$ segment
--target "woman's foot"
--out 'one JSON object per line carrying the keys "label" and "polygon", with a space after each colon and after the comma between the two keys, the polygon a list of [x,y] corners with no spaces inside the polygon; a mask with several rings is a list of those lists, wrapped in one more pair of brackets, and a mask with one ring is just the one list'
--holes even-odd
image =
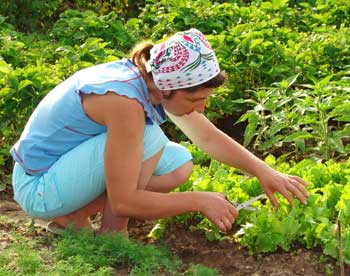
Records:
{"label": "woman's foot", "polygon": [[71,226],[73,230],[77,230],[86,229],[91,230],[93,229],[89,220],[88,217],[84,217],[74,216],[73,214],[69,214],[64,216],[58,217],[52,220],[58,227],[65,228],[69,226]]}
{"label": "woman's foot", "polygon": [[107,220],[105,216],[102,216],[102,219],[100,228],[97,233],[98,234],[111,233],[119,233],[123,234],[127,239],[128,237],[128,226],[129,218],[123,217],[119,217],[115,216],[111,217]]}

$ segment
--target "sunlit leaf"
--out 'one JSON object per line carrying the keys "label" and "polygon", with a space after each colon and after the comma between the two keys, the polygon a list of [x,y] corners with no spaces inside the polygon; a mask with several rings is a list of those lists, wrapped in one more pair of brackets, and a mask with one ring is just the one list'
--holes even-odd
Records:
{"label": "sunlit leaf", "polygon": [[28,80],[23,80],[19,83],[18,87],[18,91],[20,91],[26,87],[33,84],[32,81]]}

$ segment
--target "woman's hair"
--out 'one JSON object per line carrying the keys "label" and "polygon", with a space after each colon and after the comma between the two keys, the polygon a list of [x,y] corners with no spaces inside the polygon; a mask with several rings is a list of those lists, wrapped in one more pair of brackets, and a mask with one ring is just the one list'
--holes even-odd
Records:
{"label": "woman's hair", "polygon": [[153,46],[154,46],[153,42],[145,41],[138,44],[131,50],[130,55],[132,63],[137,67],[142,74],[144,76],[148,76],[152,78],[152,74],[147,72],[145,64],[150,58],[150,52]]}
{"label": "woman's hair", "polygon": [[[139,70],[143,76],[153,78],[151,72],[149,73],[147,72],[145,64],[150,58],[150,52],[154,44],[148,41],[145,41],[138,44],[134,47],[130,53],[130,56],[133,63]],[[226,72],[221,71],[218,75],[204,83],[200,84],[196,86],[188,87],[180,90],[191,92],[193,92],[201,88],[216,88],[224,84],[227,78]],[[177,90],[171,90],[171,92],[175,92]],[[171,97],[166,97],[169,98]]]}

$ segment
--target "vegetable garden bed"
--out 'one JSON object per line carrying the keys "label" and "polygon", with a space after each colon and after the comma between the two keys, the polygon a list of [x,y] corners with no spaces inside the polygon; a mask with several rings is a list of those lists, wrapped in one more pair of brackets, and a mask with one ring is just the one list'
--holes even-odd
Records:
{"label": "vegetable garden bed", "polygon": [[[235,275],[240,276],[253,275],[257,276],[262,275],[280,276],[297,275],[319,276],[324,275],[339,275],[339,267],[334,260],[323,256],[320,249],[307,250],[295,244],[291,253],[280,250],[274,253],[250,255],[247,249],[243,248],[237,243],[231,240],[208,241],[203,233],[189,230],[189,224],[171,224],[162,238],[156,241],[149,239],[148,235],[156,221],[144,221],[132,220],[130,224],[130,239],[144,245],[150,244],[155,245],[159,248],[166,246],[170,252],[181,259],[183,266],[177,271],[168,272],[164,275],[205,275]],[[55,257],[58,248],[56,244],[60,238],[54,236],[44,230],[45,221],[36,221],[35,227],[29,227],[31,221],[19,208],[17,204],[9,200],[2,200],[0,204],[0,250],[1,262],[0,275],[69,275],[61,273],[72,273],[70,275],[107,275],[129,275],[134,268],[132,264],[123,263],[111,265],[111,270],[103,269],[101,264],[93,268],[93,262],[88,260],[89,254],[83,254],[86,244],[83,244],[83,248],[78,252],[70,252],[71,254]],[[73,235],[64,239],[73,241],[78,238]],[[346,273],[350,273],[350,267],[346,266]],[[193,264],[201,264],[206,267],[197,267]],[[158,271],[153,275],[160,275],[164,272]],[[128,250],[130,255],[134,254],[132,250]],[[209,270],[207,268],[215,269],[217,271]],[[41,274],[44,270],[48,274]],[[8,257],[12,258],[6,263]]]}

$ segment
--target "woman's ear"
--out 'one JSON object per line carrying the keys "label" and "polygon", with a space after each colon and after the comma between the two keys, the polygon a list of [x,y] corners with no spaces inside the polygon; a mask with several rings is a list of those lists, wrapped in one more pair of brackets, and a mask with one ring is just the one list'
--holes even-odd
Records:
{"label": "woman's ear", "polygon": [[169,97],[171,94],[172,93],[171,90],[165,90],[161,91],[164,97],[165,98]]}
{"label": "woman's ear", "polygon": [[164,90],[162,91],[161,91],[163,95],[163,99],[170,100],[170,98],[174,95],[174,91],[172,90]]}

